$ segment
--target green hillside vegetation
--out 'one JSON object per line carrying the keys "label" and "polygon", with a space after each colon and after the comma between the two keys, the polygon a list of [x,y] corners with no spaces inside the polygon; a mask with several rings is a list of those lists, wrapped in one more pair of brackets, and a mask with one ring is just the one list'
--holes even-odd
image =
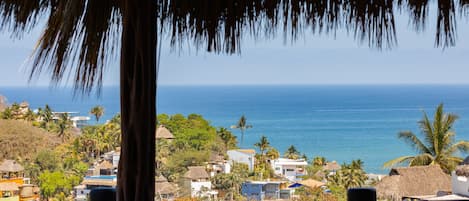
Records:
{"label": "green hillside vegetation", "polygon": [[39,151],[46,149],[52,149],[60,144],[61,142],[60,138],[55,134],[50,133],[42,129],[32,126],[31,123],[19,120],[0,120],[0,162],[4,159],[28,160],[33,158]]}
{"label": "green hillside vegetation", "polygon": [[158,124],[163,125],[170,130],[175,137],[173,141],[161,140],[157,141],[157,174],[161,174],[172,181],[176,181],[187,171],[187,167],[190,166],[202,165],[209,160],[211,154],[225,154],[227,148],[232,148],[231,140],[224,139],[220,136],[226,136],[226,132],[222,135],[218,132],[216,128],[210,125],[210,122],[205,119],[200,115],[196,114],[191,114],[186,117],[180,114],[170,115],[162,114],[158,116]]}

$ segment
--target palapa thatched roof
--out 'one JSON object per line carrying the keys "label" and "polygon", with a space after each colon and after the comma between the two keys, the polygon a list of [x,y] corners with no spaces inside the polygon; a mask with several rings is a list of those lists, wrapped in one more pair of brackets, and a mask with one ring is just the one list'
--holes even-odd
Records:
{"label": "palapa thatched roof", "polygon": [[305,180],[304,180],[300,182],[299,183],[303,185],[313,189],[316,188],[320,187],[325,185],[325,183],[312,179],[307,179]]}
{"label": "palapa thatched roof", "polygon": [[193,179],[191,180],[204,179],[208,179],[209,177],[208,173],[206,172],[205,167],[201,166],[192,166],[188,167],[189,170],[184,174],[184,178]]}
{"label": "palapa thatched roof", "polygon": [[114,168],[112,163],[106,160],[103,161],[97,165],[97,168],[102,169],[112,169]]}
{"label": "palapa thatched roof", "polygon": [[156,184],[157,183],[168,182],[168,181],[164,176],[160,175],[161,176],[157,176],[155,179]]}
{"label": "palapa thatched roof", "polygon": [[469,177],[469,165],[459,165],[461,166],[457,166],[455,172],[456,175],[458,176],[462,176]]}
{"label": "palapa thatched roof", "polygon": [[0,172],[20,172],[24,170],[23,166],[20,165],[20,164],[13,160],[4,160],[0,165]]}
{"label": "palapa thatched roof", "polygon": [[19,191],[19,189],[18,184],[17,184],[13,182],[4,182],[0,183],[0,191]]}
{"label": "palapa thatched roof", "polygon": [[85,178],[82,183],[84,185],[104,186],[115,186],[117,185],[117,181],[115,180],[106,179],[88,178],[85,177]]}
{"label": "palapa thatched roof", "polygon": [[431,166],[425,166],[403,167],[391,169],[389,176],[385,177],[375,186],[377,191],[378,198],[393,200],[398,200],[400,201],[403,196],[413,196],[432,195],[436,195],[438,191],[451,191],[451,179],[449,175],[445,174],[441,168],[435,164]]}
{"label": "palapa thatched roof", "polygon": [[210,159],[210,162],[222,162],[226,159],[225,158],[224,156],[217,153],[211,153],[210,157],[209,161]]}
{"label": "palapa thatched roof", "polygon": [[163,125],[161,125],[157,128],[156,135],[156,139],[173,139],[175,138],[173,134]]}
{"label": "palapa thatched roof", "polygon": [[323,169],[329,171],[336,171],[341,169],[341,166],[335,161],[331,161],[333,162],[328,162],[324,165]]}
{"label": "palapa thatched roof", "polygon": [[155,185],[155,193],[156,195],[161,194],[174,194],[178,191],[178,187],[173,183],[169,182],[165,181],[167,182],[156,182]]}

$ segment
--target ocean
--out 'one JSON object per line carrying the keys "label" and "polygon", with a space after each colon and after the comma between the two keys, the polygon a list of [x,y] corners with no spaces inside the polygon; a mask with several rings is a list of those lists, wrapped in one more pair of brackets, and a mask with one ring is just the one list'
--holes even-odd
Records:
{"label": "ocean", "polygon": [[[446,111],[454,113],[460,116],[454,127],[457,140],[469,140],[469,86],[461,85],[391,85],[369,86],[355,85],[351,86],[160,86],[158,90],[158,113],[174,114],[179,113],[186,115],[192,113],[201,114],[215,126],[229,127],[237,122],[240,116],[244,114],[253,128],[246,130],[243,148],[253,148],[253,144],[263,135],[267,136],[272,145],[282,153],[291,145],[309,157],[322,156],[340,163],[349,162],[354,159],[364,160],[365,170],[370,173],[386,174],[390,170],[381,168],[384,162],[403,155],[413,155],[416,151],[396,137],[399,131],[410,130],[420,135],[417,123],[422,117],[425,110],[431,117],[438,103],[444,103]],[[82,115],[89,115],[88,111],[95,105],[105,106],[105,113],[102,122],[110,118],[120,111],[118,87],[104,87],[101,96],[75,96],[70,88],[0,87],[0,94],[7,96],[9,103],[27,101],[33,109],[49,104],[55,111],[78,112]],[[235,134],[240,135],[239,130],[232,130]]]}

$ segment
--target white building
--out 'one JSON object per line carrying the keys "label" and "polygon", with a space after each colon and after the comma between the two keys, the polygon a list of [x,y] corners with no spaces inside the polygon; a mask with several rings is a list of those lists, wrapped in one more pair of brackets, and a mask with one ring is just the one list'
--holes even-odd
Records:
{"label": "white building", "polygon": [[190,169],[185,173],[183,177],[184,179],[184,184],[187,189],[190,189],[190,193],[191,197],[198,197],[210,199],[214,199],[218,193],[218,192],[211,189],[212,185],[208,174],[203,166],[192,166],[187,168]]}
{"label": "white building", "polygon": [[452,172],[452,190],[453,194],[461,195],[464,196],[469,197],[469,165],[461,165],[463,166],[458,166],[455,171]]}
{"label": "white building", "polygon": [[213,177],[217,175],[218,174],[223,173],[227,174],[231,172],[231,165],[229,162],[225,160],[223,155],[213,154],[210,156],[210,160],[207,164],[207,168],[206,169],[211,177]]}
{"label": "white building", "polygon": [[278,158],[279,159],[271,160],[270,162],[275,174],[279,175],[286,178],[291,181],[297,181],[302,180],[298,177],[305,175],[306,174],[306,170],[307,162],[303,159],[296,159]]}
{"label": "white building", "polygon": [[238,149],[234,150],[228,150],[227,153],[228,157],[229,155],[229,160],[232,162],[247,164],[248,166],[249,171],[253,171],[254,170],[255,158],[255,153],[256,153],[254,149]]}

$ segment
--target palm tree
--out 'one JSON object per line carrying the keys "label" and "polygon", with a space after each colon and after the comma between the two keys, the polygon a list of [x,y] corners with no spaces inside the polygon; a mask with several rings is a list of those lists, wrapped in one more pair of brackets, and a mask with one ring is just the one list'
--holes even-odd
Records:
{"label": "palm tree", "polygon": [[236,136],[232,134],[229,130],[223,127],[221,127],[216,131],[218,136],[223,140],[225,148],[225,150],[227,150],[236,148],[237,141]]}
{"label": "palm tree", "polygon": [[[310,29],[317,33],[334,33],[341,28],[351,31],[360,42],[367,40],[369,46],[379,48],[396,46],[394,10],[395,1],[364,1],[358,5],[353,1],[328,0],[324,2],[302,0],[286,2],[282,1],[255,3],[251,1],[219,1],[215,4],[207,1],[137,0],[72,0],[66,1],[38,0],[0,0],[0,31],[11,31],[13,36],[21,37],[23,32],[31,30],[35,25],[46,24],[37,45],[32,62],[31,78],[38,76],[42,72],[50,72],[52,81],[59,83],[63,77],[70,74],[75,79],[75,89],[89,94],[96,84],[99,90],[102,83],[104,68],[120,48],[120,80],[122,135],[121,157],[119,167],[117,196],[120,201],[136,200],[141,201],[149,201],[154,199],[154,167],[155,149],[155,141],[157,56],[157,39],[166,31],[170,33],[170,43],[175,47],[182,47],[186,41],[193,41],[196,48],[204,48],[208,51],[232,53],[240,52],[241,39],[247,32],[256,37],[275,36],[278,29],[291,35],[293,41],[303,30]],[[438,1],[436,45],[440,47],[447,47],[455,45],[455,2],[451,1]],[[425,22],[428,5],[427,0],[397,1],[400,7],[409,11],[412,23],[418,30]],[[462,14],[469,2],[461,1],[460,5]],[[162,28],[157,29],[158,23]]]}
{"label": "palm tree", "polygon": [[273,147],[271,147],[267,149],[266,155],[267,159],[272,160],[276,159],[280,157],[280,154],[278,150]]}
{"label": "palm tree", "polygon": [[232,125],[231,128],[234,129],[239,129],[241,132],[241,144],[240,142],[241,146],[243,144],[244,134],[247,129],[252,128],[252,125],[248,125],[247,122],[246,116],[242,115],[239,120],[237,124],[236,125]]}
{"label": "palm tree", "polygon": [[424,138],[422,140],[416,135],[410,131],[403,131],[398,134],[398,137],[406,142],[419,153],[415,156],[403,156],[389,161],[384,164],[385,167],[390,167],[399,164],[408,164],[409,166],[428,165],[440,165],[442,169],[449,173],[450,171],[454,169],[456,165],[460,163],[463,159],[455,155],[457,151],[467,152],[469,149],[469,141],[462,141],[454,142],[455,133],[452,128],[454,123],[458,117],[452,113],[443,113],[443,104],[439,104],[434,115],[433,121],[430,120],[425,112],[422,120],[418,122],[419,126]]}
{"label": "palm tree", "polygon": [[69,117],[68,113],[62,113],[57,123],[57,131],[58,135],[62,140],[64,142],[70,137],[69,134],[68,130],[69,130],[72,124],[72,123]]}
{"label": "palm tree", "polygon": [[319,156],[314,158],[312,163],[313,165],[314,166],[321,167],[325,165],[326,165],[327,160],[325,159],[327,158]]}
{"label": "palm tree", "polygon": [[285,157],[289,159],[298,159],[300,155],[300,153],[292,144],[287,150],[284,155],[284,157]]}
{"label": "palm tree", "polygon": [[265,154],[264,152],[270,147],[270,143],[267,138],[267,137],[263,135],[262,137],[261,135],[260,141],[254,144],[255,147],[258,147],[261,153],[261,156],[264,156]]}
{"label": "palm tree", "polygon": [[94,115],[97,123],[98,121],[99,123],[99,120],[104,113],[104,108],[101,106],[97,106],[93,107],[90,111],[90,114]]}

